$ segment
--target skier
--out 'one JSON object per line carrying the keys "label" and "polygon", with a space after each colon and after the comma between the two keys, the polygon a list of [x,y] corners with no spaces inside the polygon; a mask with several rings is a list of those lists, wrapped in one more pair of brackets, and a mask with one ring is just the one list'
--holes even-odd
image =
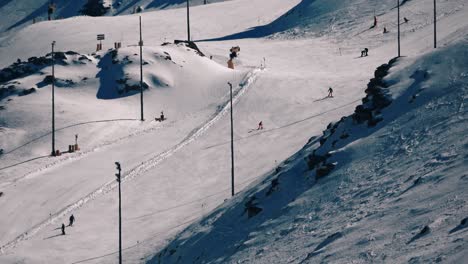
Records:
{"label": "skier", "polygon": [[263,125],[261,120],[258,125],[257,131],[258,130],[262,130],[263,129]]}
{"label": "skier", "polygon": [[72,226],[75,220],[75,218],[73,214],[72,214],[69,219],[69,226]]}
{"label": "skier", "polygon": [[361,57],[368,56],[368,48],[363,48],[365,49],[361,51]]}
{"label": "skier", "polygon": [[161,113],[160,118],[157,118],[156,116],[155,121],[157,121],[161,122],[165,120],[165,117],[163,111],[161,111]]}
{"label": "skier", "polygon": [[383,33],[385,34],[386,33],[388,33],[388,32],[385,26],[384,29]]}
{"label": "skier", "polygon": [[409,22],[409,18],[408,20],[405,16],[404,18],[404,22],[407,23]]}
{"label": "skier", "polygon": [[51,16],[54,12],[56,8],[56,7],[55,3],[51,2],[50,4],[49,2],[48,9],[48,18],[49,22],[51,20]]}
{"label": "skier", "polygon": [[61,227],[62,235],[65,235],[65,226],[63,222]]}
{"label": "skier", "polygon": [[333,90],[330,86],[328,90],[328,96],[326,97],[333,97]]}

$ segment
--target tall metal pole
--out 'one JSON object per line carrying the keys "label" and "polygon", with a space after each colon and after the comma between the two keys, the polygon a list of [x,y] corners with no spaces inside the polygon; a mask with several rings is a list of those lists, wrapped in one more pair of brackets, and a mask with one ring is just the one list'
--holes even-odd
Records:
{"label": "tall metal pole", "polygon": [[118,172],[116,175],[119,188],[119,264],[122,264],[122,230],[121,211],[121,167],[119,162],[115,162]]}
{"label": "tall metal pole", "polygon": [[233,104],[232,100],[233,98],[232,89],[232,85],[229,81],[228,84],[230,87],[230,106],[231,110],[230,111],[231,131],[231,194],[233,197],[235,193],[234,188],[234,150],[233,131]]}
{"label": "tall metal pole", "polygon": [[141,100],[141,121],[144,121],[143,104],[143,67],[142,50],[143,44],[142,35],[141,16],[139,17],[140,33],[140,39],[139,43],[140,49],[140,82]]}
{"label": "tall metal pole", "polygon": [[437,24],[436,20],[437,22],[436,15],[436,0],[434,0],[434,48],[437,48],[437,29],[436,22]]}
{"label": "tall metal pole", "polygon": [[401,55],[400,40],[400,0],[397,0],[397,4],[398,12],[397,10],[398,15],[398,19],[397,23],[398,27],[398,57],[402,56]]}
{"label": "tall metal pole", "polygon": [[55,144],[55,101],[54,97],[55,89],[55,72],[54,68],[55,60],[54,51],[55,41],[53,41],[51,45],[52,47],[52,51],[51,55],[52,61],[52,156],[54,156],[56,155]]}
{"label": "tall metal pole", "polygon": [[187,2],[187,29],[188,39],[186,40],[190,41],[191,40],[190,35],[190,26],[189,11],[189,0],[187,0],[186,4]]}

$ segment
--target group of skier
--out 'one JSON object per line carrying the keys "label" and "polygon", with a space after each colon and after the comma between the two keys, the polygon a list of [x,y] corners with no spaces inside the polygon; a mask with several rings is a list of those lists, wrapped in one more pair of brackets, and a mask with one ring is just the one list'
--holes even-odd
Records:
{"label": "group of skier", "polygon": [[[69,225],[67,226],[72,227],[74,222],[75,222],[75,218],[73,214],[69,217]],[[67,234],[65,233],[65,229],[66,227],[64,223],[62,223],[61,228],[62,235],[63,235]]]}

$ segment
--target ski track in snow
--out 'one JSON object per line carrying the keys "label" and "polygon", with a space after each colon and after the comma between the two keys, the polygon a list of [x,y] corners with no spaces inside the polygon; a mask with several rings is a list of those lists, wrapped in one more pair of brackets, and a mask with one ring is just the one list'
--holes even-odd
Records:
{"label": "ski track in snow", "polygon": [[[53,169],[59,165],[62,165],[66,162],[70,162],[79,160],[87,156],[88,154],[93,153],[104,148],[112,146],[117,144],[121,142],[143,134],[155,131],[162,128],[169,127],[169,125],[164,126],[157,126],[153,125],[146,128],[141,129],[116,139],[111,140],[107,140],[100,144],[98,144],[86,151],[81,151],[70,154],[65,155],[61,158],[54,158],[54,161],[46,164],[42,167],[29,172],[13,180],[9,183],[2,186],[2,187],[6,187],[16,183],[26,178],[32,177],[45,171],[49,169]],[[174,122],[168,124],[172,124]],[[4,168],[8,168],[8,166]]]}
{"label": "ski track in snow", "polygon": [[[124,173],[122,177],[122,183],[135,178],[154,168],[161,162],[175,153],[201,136],[212,126],[227,113],[230,108],[230,101],[228,100],[221,105],[221,106],[208,121],[188,134],[186,138],[171,148],[161,153],[156,155],[137,166]],[[0,255],[4,254],[7,250],[15,247],[20,242],[28,239],[32,237],[45,227],[51,224],[73,211],[81,207],[99,196],[107,193],[118,186],[116,181],[112,180],[75,202],[69,205],[42,222],[37,224],[14,239],[0,247]],[[233,103],[234,105],[255,81],[263,69],[259,68],[255,68],[247,73],[239,84],[238,88],[233,93]],[[81,153],[77,156],[60,160],[56,162],[49,164],[45,167],[34,172],[35,173],[42,171],[65,161],[73,161],[78,159],[86,154],[97,150],[102,147],[107,146],[146,132],[155,129],[154,127],[125,136],[113,142],[102,143],[102,146],[96,147],[90,151]]]}

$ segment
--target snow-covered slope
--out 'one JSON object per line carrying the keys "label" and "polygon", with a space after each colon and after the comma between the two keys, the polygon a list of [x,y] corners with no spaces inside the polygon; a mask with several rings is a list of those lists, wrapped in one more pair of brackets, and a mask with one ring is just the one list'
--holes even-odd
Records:
{"label": "snow-covered slope", "polygon": [[313,137],[304,148],[255,183],[252,187],[184,231],[149,263],[367,263],[372,262],[395,263],[465,263],[467,250],[468,212],[467,138],[468,118],[466,107],[468,95],[468,79],[466,62],[468,58],[468,38],[461,43],[419,58],[392,60],[390,65],[384,65],[377,70],[366,91],[368,95],[354,114],[329,125],[320,138]]}
{"label": "snow-covered slope", "polygon": [[[48,7],[51,0],[0,0],[0,33],[14,29],[22,28],[35,22],[47,21]],[[103,6],[108,8],[107,15],[117,15],[130,14],[135,12],[139,6],[144,12],[153,10],[177,8],[185,6],[186,0],[103,0]],[[56,8],[52,15],[52,19],[63,19],[81,15],[83,7],[87,0],[53,0]],[[195,6],[204,4],[205,0],[191,0],[189,5]],[[227,0],[208,0],[206,3],[208,4],[225,1]]]}
{"label": "snow-covered slope", "polygon": [[[0,40],[0,68],[20,60],[16,65],[27,65],[27,58],[45,56],[50,50],[52,40],[56,41],[56,50],[69,51],[63,62],[57,61],[56,116],[56,146],[64,151],[79,136],[80,151],[55,158],[48,156],[51,148],[50,125],[50,86],[44,78],[52,71],[48,62],[32,74],[21,75],[2,84],[19,88],[0,102],[0,143],[6,146],[0,160],[0,263],[115,263],[118,255],[118,208],[114,161],[120,161],[123,169],[122,199],[124,260],[129,263],[143,262],[165,247],[169,239],[186,226],[207,215],[230,197],[230,130],[228,81],[234,84],[235,192],[240,192],[251,182],[268,175],[286,159],[295,164],[297,156],[311,152],[306,149],[290,159],[313,136],[319,136],[328,124],[352,113],[365,93],[366,87],[376,68],[396,55],[395,26],[389,26],[390,34],[382,34],[381,24],[374,30],[367,30],[372,21],[371,9],[381,10],[379,21],[393,21],[396,16],[393,0],[368,1],[234,0],[191,8],[191,30],[193,39],[211,40],[196,43],[206,57],[183,45],[160,45],[164,42],[186,38],[185,9],[174,9],[143,13],[144,65],[144,81],[150,86],[144,93],[145,122],[140,122],[140,96],[134,85],[139,82],[138,15],[111,17],[78,17],[30,25]],[[413,60],[432,51],[431,8],[422,1],[407,1],[401,12],[420,10],[417,15],[409,16],[410,22],[403,25],[402,54],[409,57],[401,60],[391,69],[401,70],[401,80],[407,80],[404,69],[412,69]],[[468,24],[464,0],[438,1],[441,12],[438,21],[440,47],[452,45],[466,36]],[[239,45],[241,49],[234,71],[226,68],[229,48]],[[337,12],[335,31],[325,34],[315,24],[322,25]],[[77,219],[73,227],[67,227],[64,237],[57,228],[73,213]],[[96,34],[106,34],[103,51],[95,54]],[[162,123],[153,121],[162,109],[169,119]],[[299,187],[290,189],[293,194],[315,185],[305,185],[301,179]],[[362,47],[370,48],[369,57],[358,57]],[[252,34],[263,26],[272,28],[266,34]],[[295,15],[301,8],[307,11],[298,23]],[[333,99],[325,97],[329,86],[335,90]],[[117,54],[112,49],[115,41],[123,43]],[[362,16],[351,5],[364,4]],[[263,121],[264,130],[256,131],[259,121]],[[19,96],[29,92],[32,87],[37,93]],[[413,65],[426,65],[423,59]],[[287,259],[288,251],[278,259]],[[447,56],[459,53],[444,51]],[[408,86],[400,81],[403,91]]]}

